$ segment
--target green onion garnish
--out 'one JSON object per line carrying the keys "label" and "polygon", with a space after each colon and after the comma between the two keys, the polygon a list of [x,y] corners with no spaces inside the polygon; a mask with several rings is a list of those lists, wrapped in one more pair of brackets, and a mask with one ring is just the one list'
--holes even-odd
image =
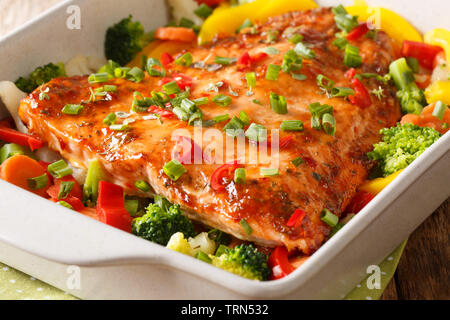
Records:
{"label": "green onion garnish", "polygon": [[232,137],[234,138],[242,134],[244,125],[240,119],[238,117],[234,116],[233,117],[226,125],[225,125],[223,129],[227,135]]}
{"label": "green onion garnish", "polygon": [[70,204],[65,201],[61,201],[63,200],[57,202],[57,204],[58,204],[69,209],[73,210],[73,208]]}
{"label": "green onion garnish", "polygon": [[[195,125],[200,124],[203,118],[203,112],[199,109],[198,108],[195,112],[191,113],[189,117],[188,124],[190,125],[194,124]],[[203,122],[202,125],[203,127]]]}
{"label": "green onion garnish", "polygon": [[244,28],[249,28],[253,26],[253,24],[250,19],[246,19],[236,31],[237,34],[241,32],[241,30],[246,29]]}
{"label": "green onion garnish", "polygon": [[72,190],[75,184],[74,181],[61,181],[59,192],[57,198],[58,199],[65,199]]}
{"label": "green onion garnish", "polygon": [[172,159],[172,160],[168,162],[164,165],[163,170],[168,177],[172,180],[175,181],[179,179],[185,172],[187,172],[186,168],[178,161],[176,159]]}
{"label": "green onion garnish", "polygon": [[110,130],[117,131],[126,131],[130,130],[130,126],[128,124],[124,123],[122,124],[113,124],[109,126]]}
{"label": "green onion garnish", "polygon": [[266,78],[268,80],[274,81],[278,80],[278,77],[281,70],[281,66],[273,64],[269,64],[268,69],[267,67]]}
{"label": "green onion garnish", "polygon": [[284,131],[302,131],[304,130],[304,126],[302,121],[300,120],[283,120],[281,124],[280,129]]}
{"label": "green onion garnish", "polygon": [[356,16],[353,16],[347,13],[346,9],[341,5],[338,6],[332,9],[334,16],[335,21],[338,28],[346,32],[349,32],[360,24],[358,22]]}
{"label": "green onion garnish", "polygon": [[296,167],[297,167],[301,165],[301,164],[305,162],[304,161],[301,157],[297,157],[295,158],[290,162]]}
{"label": "green onion garnish", "polygon": [[197,251],[194,256],[194,258],[195,258],[202,261],[210,264],[212,263],[212,259],[205,253],[202,251]]}
{"label": "green onion garnish", "polygon": [[446,110],[447,110],[448,106],[441,101],[437,101],[433,110],[432,115],[436,117],[441,120],[443,120],[444,115]]}
{"label": "green onion garnish", "polygon": [[235,62],[236,62],[236,58],[232,58],[216,56],[214,62],[218,64],[225,65],[229,65]]}
{"label": "green onion garnish", "polygon": [[273,111],[279,114],[286,114],[287,112],[287,102],[285,98],[285,97],[279,95],[273,92],[271,92],[270,95],[270,103]]}
{"label": "green onion garnish", "polygon": [[[155,58],[149,58],[146,63],[146,69],[149,75],[152,76],[160,77],[165,76],[165,70],[159,60]],[[156,66],[160,68],[158,69],[154,68],[154,66]]]}
{"label": "green onion garnish", "polygon": [[37,190],[42,188],[46,186],[48,182],[48,178],[47,174],[43,174],[43,175],[36,177],[27,179],[28,186],[33,190]]}
{"label": "green onion garnish", "polygon": [[227,114],[223,114],[225,115],[220,115],[213,118],[213,120],[217,123],[219,123],[225,121],[229,119],[229,115]]}
{"label": "green onion garnish", "polygon": [[335,45],[339,50],[343,50],[346,46],[348,44],[348,40],[344,37],[338,37],[333,41],[333,45]]}
{"label": "green onion garnish", "polygon": [[321,220],[327,224],[331,227],[335,227],[337,224],[339,220],[338,216],[335,215],[325,208],[325,209],[322,210],[321,216]]}
{"label": "green onion garnish", "polygon": [[132,69],[128,71],[127,76],[128,79],[134,82],[138,83],[144,79],[145,75],[143,71],[138,67],[133,67]]}
{"label": "green onion garnish", "polygon": [[350,95],[354,95],[354,93],[355,93],[353,89],[346,87],[333,87],[331,90],[331,96],[334,97],[347,97]]}
{"label": "green onion garnish", "polygon": [[232,98],[228,96],[222,94],[218,94],[212,98],[212,102],[213,102],[218,105],[224,107],[230,105],[232,101]]}
{"label": "green onion garnish", "polygon": [[114,77],[119,78],[126,78],[128,73],[131,69],[132,68],[126,67],[118,67],[114,69]]}
{"label": "green onion garnish", "polygon": [[203,105],[209,103],[209,98],[205,97],[202,97],[194,100],[193,101],[197,107],[198,106]]}
{"label": "green onion garnish", "polygon": [[418,73],[419,71],[419,63],[417,59],[412,57],[407,57],[405,58],[408,65],[414,73]]}
{"label": "green onion garnish", "polygon": [[234,173],[234,182],[237,184],[245,184],[246,180],[246,170],[243,168],[237,168]]}
{"label": "green onion garnish", "polygon": [[362,62],[362,58],[359,54],[359,48],[355,46],[348,44],[347,44],[345,48],[344,63],[347,67],[353,67],[355,68],[360,66]]}
{"label": "green onion garnish", "polygon": [[291,49],[291,50],[287,51],[283,57],[282,68],[282,70],[286,73],[297,71],[299,71],[302,67],[303,60],[298,55],[295,51]]}
{"label": "green onion garnish", "polygon": [[304,43],[300,42],[298,43],[297,43],[294,49],[295,52],[301,57],[307,59],[313,59],[316,57],[316,53],[311,49],[307,47]]}
{"label": "green onion garnish", "polygon": [[193,62],[193,58],[191,53],[187,52],[180,57],[175,60],[175,63],[179,65],[187,67],[191,66],[192,62]]}
{"label": "green onion garnish", "polygon": [[249,235],[253,232],[253,230],[245,219],[241,219],[240,222],[240,224],[246,233]]}
{"label": "green onion garnish", "polygon": [[181,90],[178,85],[176,81],[173,81],[163,85],[162,87],[165,93],[168,95],[176,94],[181,92]]}
{"label": "green onion garnish", "polygon": [[294,80],[298,80],[302,81],[307,79],[307,76],[303,74],[299,74],[291,73],[292,78],[296,79]]}
{"label": "green onion garnish", "polygon": [[239,119],[241,120],[244,125],[249,125],[250,123],[250,118],[248,114],[243,110],[241,111],[240,111],[239,115]]}
{"label": "green onion garnish", "polygon": [[251,141],[257,142],[261,142],[266,141],[267,137],[267,129],[263,126],[258,124],[252,123],[246,131],[245,136]]}
{"label": "green onion garnish", "polygon": [[115,85],[104,85],[103,90],[106,92],[116,92],[117,90],[117,86]]}
{"label": "green onion garnish", "polygon": [[325,113],[322,118],[322,125],[324,132],[330,135],[334,135],[336,131],[336,122],[334,116],[329,113]]}
{"label": "green onion garnish", "polygon": [[299,42],[303,41],[303,36],[300,34],[294,34],[293,36],[289,38],[289,42],[293,43],[294,44],[301,43]]}
{"label": "green onion garnish", "polygon": [[256,76],[255,72],[249,72],[251,73],[246,73],[246,76],[247,84],[251,91],[255,86],[256,88]]}
{"label": "green onion garnish", "polygon": [[53,177],[58,178],[62,178],[73,173],[73,171],[64,160],[60,160],[53,163],[48,166],[48,171]]}
{"label": "green onion garnish", "polygon": [[101,182],[103,175],[100,162],[96,159],[90,161],[87,173],[85,182],[83,186],[83,201],[90,203],[95,204],[98,194],[98,185],[100,180]]}
{"label": "green onion garnish", "polygon": [[273,176],[278,176],[279,174],[278,169],[276,168],[260,168],[260,173],[261,175],[266,177]]}
{"label": "green onion garnish", "polygon": [[108,126],[114,124],[117,119],[117,117],[115,113],[114,112],[109,114],[104,118],[103,123],[103,124],[108,125]]}
{"label": "green onion garnish", "polygon": [[263,52],[267,54],[272,55],[279,54],[280,52],[277,48],[271,47],[267,47],[262,50],[262,52]]}
{"label": "green onion garnish", "polygon": [[192,101],[186,98],[181,101],[180,107],[189,114],[195,111],[196,109],[196,107],[195,102]]}
{"label": "green onion garnish", "polygon": [[142,192],[146,192],[150,191],[150,186],[146,181],[142,180],[139,180],[135,182],[135,187],[142,191]]}
{"label": "green onion garnish", "polygon": [[25,147],[19,145],[14,143],[4,144],[0,149],[0,164],[4,162],[7,159],[15,155],[22,155],[27,153]]}
{"label": "green onion garnish", "polygon": [[188,121],[189,119],[189,115],[185,110],[180,107],[176,107],[172,109],[172,111],[180,120],[184,121]]}
{"label": "green onion garnish", "polygon": [[334,81],[327,77],[322,74],[318,74],[316,78],[317,84],[319,87],[327,92],[331,91],[334,86]]}
{"label": "green onion garnish", "polygon": [[66,104],[61,111],[62,113],[70,115],[78,115],[83,110],[83,106],[79,104]]}
{"label": "green onion garnish", "polygon": [[252,102],[254,103],[262,106],[264,104],[262,102],[257,99],[253,99]]}
{"label": "green onion garnish", "polygon": [[204,3],[203,3],[193,12],[199,17],[205,19],[213,13],[213,9]]}
{"label": "green onion garnish", "polygon": [[100,73],[90,74],[88,78],[88,82],[92,84],[93,83],[99,83],[108,81],[110,79],[110,75],[108,73],[104,72]]}

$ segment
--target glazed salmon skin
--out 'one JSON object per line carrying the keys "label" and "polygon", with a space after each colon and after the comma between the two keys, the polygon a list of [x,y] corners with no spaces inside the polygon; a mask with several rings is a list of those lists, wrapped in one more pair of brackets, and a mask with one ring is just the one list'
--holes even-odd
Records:
{"label": "glazed salmon skin", "polygon": [[[351,87],[350,79],[344,75],[350,69],[344,65],[344,53],[332,44],[338,30],[331,9],[323,8],[305,12],[294,12],[272,18],[263,25],[255,27],[253,31],[218,40],[207,46],[193,47],[190,51],[194,61],[212,65],[216,56],[234,58],[242,57],[246,52],[253,57],[269,46],[277,49],[278,53],[260,55],[262,59],[244,69],[236,64],[225,65],[214,71],[172,64],[172,74],[183,74],[192,78],[190,100],[220,93],[232,98],[231,104],[224,107],[211,102],[200,106],[206,121],[223,114],[237,117],[242,110],[247,113],[252,122],[265,126],[268,130],[279,129],[282,120],[303,120],[304,131],[280,131],[280,140],[289,142],[280,149],[278,175],[268,177],[260,175],[260,169],[268,164],[240,164],[246,171],[246,184],[235,184],[232,176],[221,181],[225,188],[216,191],[211,185],[211,176],[222,164],[185,164],[186,172],[174,182],[163,171],[164,165],[172,159],[177,143],[173,138],[174,130],[183,129],[194,136],[194,127],[176,117],[161,117],[162,121],[148,117],[149,113],[132,113],[128,131],[114,131],[102,122],[110,112],[129,112],[135,90],[147,97],[154,91],[161,91],[161,78],[147,76],[139,83],[123,79],[112,79],[105,83],[89,84],[87,76],[54,79],[43,86],[48,89],[49,100],[39,100],[40,87],[21,102],[19,114],[31,133],[35,134],[47,142],[50,148],[57,151],[75,166],[87,169],[89,160],[98,159],[101,163],[109,181],[124,186],[126,194],[150,195],[153,191],[180,205],[187,216],[208,226],[217,228],[238,238],[271,247],[281,245],[310,254],[319,248],[330,233],[330,227],[321,220],[321,212],[325,208],[339,216],[366,177],[372,165],[365,155],[380,138],[379,129],[394,125],[400,118],[401,114],[393,86],[370,78],[361,80],[369,92],[382,88],[383,96],[370,95],[370,106],[362,108],[343,98],[329,98],[317,85],[316,78],[319,73],[333,80],[338,87]],[[276,81],[264,79],[268,64],[282,64],[284,54],[295,46],[285,37],[286,29],[294,27],[317,54],[314,59],[304,61],[301,73],[306,76],[306,80],[297,80],[282,71]],[[390,63],[395,57],[390,40],[385,33],[379,31],[376,40],[364,37],[352,43],[359,48],[363,63],[355,72],[386,74]],[[312,128],[308,105],[316,102],[333,106],[333,115],[336,121],[336,132],[334,136]],[[90,97],[90,90],[106,84],[117,86],[117,91],[109,94],[99,101],[83,104],[84,108],[79,115],[67,115],[60,111],[67,104],[77,104]],[[286,97],[288,112],[284,114],[275,113],[270,106],[270,91]],[[287,222],[296,209],[303,209],[306,214],[301,224],[290,227]],[[132,186],[138,180],[146,180],[153,189],[150,193],[144,194]],[[248,95],[247,72],[256,72],[257,82],[252,95]],[[219,129],[225,141],[224,121],[207,128],[195,127],[195,130]],[[218,82],[224,83],[216,92],[206,90]],[[267,38],[275,29],[278,36],[268,45]],[[291,161],[299,156],[304,162],[296,167]],[[250,226],[251,232],[240,223],[243,218]]]}

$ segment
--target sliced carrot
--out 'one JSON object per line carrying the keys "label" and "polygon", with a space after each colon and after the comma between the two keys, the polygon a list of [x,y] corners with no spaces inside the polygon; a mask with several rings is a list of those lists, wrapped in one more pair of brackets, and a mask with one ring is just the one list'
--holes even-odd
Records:
{"label": "sliced carrot", "polygon": [[187,42],[194,42],[197,38],[197,37],[195,33],[192,29],[180,27],[161,27],[155,30],[155,38],[162,40],[171,40]]}
{"label": "sliced carrot", "polygon": [[46,169],[35,160],[27,156],[23,155],[16,155],[2,162],[0,177],[4,180],[34,193],[43,197],[46,197],[46,192],[50,185],[50,180],[45,187],[37,190],[33,190],[29,187],[28,183],[28,179],[40,176],[46,173]]}
{"label": "sliced carrot", "polygon": [[414,114],[407,114],[401,118],[401,124],[408,123],[410,123],[416,125],[419,123],[420,119],[420,117],[418,115]]}
{"label": "sliced carrot", "polygon": [[443,134],[449,130],[448,125],[446,126],[444,125],[445,123],[450,124],[450,111],[448,108],[446,109],[442,120],[432,115],[436,104],[433,103],[423,109],[420,115],[406,114],[408,115],[403,116],[401,120],[401,124],[407,123],[411,123],[423,127],[430,127],[438,131]]}

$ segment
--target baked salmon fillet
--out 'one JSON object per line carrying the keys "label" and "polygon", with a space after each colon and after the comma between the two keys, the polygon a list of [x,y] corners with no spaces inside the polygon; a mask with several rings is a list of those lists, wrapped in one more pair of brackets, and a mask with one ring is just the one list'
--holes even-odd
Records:
{"label": "baked salmon fillet", "polygon": [[[159,193],[172,202],[179,204],[187,216],[208,226],[217,228],[238,238],[271,247],[281,245],[309,254],[317,250],[330,233],[330,227],[321,220],[321,211],[326,208],[339,217],[360,185],[364,182],[372,165],[365,155],[380,138],[379,129],[394,125],[401,115],[393,86],[371,76],[360,80],[371,94],[368,107],[360,107],[341,97],[332,97],[318,86],[316,77],[321,74],[333,80],[336,87],[352,87],[350,79],[344,75],[350,69],[344,65],[344,52],[334,45],[335,34],[339,32],[330,9],[324,8],[305,12],[295,12],[272,18],[265,24],[246,30],[235,36],[216,40],[208,46],[193,46],[189,51],[192,55],[193,64],[187,67],[172,62],[167,69],[174,79],[191,79],[189,100],[208,97],[210,102],[199,106],[203,114],[203,122],[224,114],[239,117],[241,111],[246,111],[252,123],[264,126],[268,131],[279,128],[283,120],[301,120],[304,124],[304,131],[280,131],[278,175],[263,176],[259,169],[271,167],[268,163],[253,164],[233,158],[246,170],[246,182],[241,184],[234,182],[232,173],[220,177],[221,188],[213,188],[211,178],[222,163],[203,163],[185,164],[186,171],[176,182],[166,175],[162,167],[172,159],[179,145],[178,136],[189,136],[205,151],[205,143],[198,140],[198,131],[204,138],[212,128],[217,140],[233,140],[222,131],[227,121],[215,123],[211,127],[193,126],[171,114],[171,104],[166,105],[168,111],[158,118],[150,112],[130,112],[134,92],[139,92],[145,97],[150,97],[152,91],[161,92],[164,81],[159,77],[146,76],[138,83],[124,79],[112,79],[103,83],[90,84],[87,76],[54,79],[32,93],[21,102],[19,114],[29,131],[46,141],[51,149],[56,150],[75,167],[87,168],[91,159],[98,159],[103,167],[106,179],[124,187],[126,193],[145,196]],[[351,44],[358,47],[362,62],[355,73],[369,73],[386,74],[391,61],[395,58],[390,39],[381,31],[373,38],[364,36]],[[303,66],[299,72],[305,76],[305,80],[296,80],[288,73],[280,72],[277,81],[266,80],[266,71],[269,64],[281,65],[286,52],[296,46],[287,39],[292,32],[303,35],[303,42],[317,54],[314,58],[303,60]],[[312,128],[309,105],[317,102],[332,106],[337,129],[334,135]],[[128,129],[122,131],[112,130],[102,121],[112,112],[128,116]],[[270,91],[287,98],[287,114],[273,112],[270,102]],[[215,64],[215,57],[239,58],[247,54],[251,57],[260,57],[247,65],[232,63],[223,66]],[[94,101],[89,101],[92,90],[105,85],[115,85],[118,89]],[[60,112],[66,104],[79,104],[83,101],[83,109],[77,116]],[[300,224],[288,224],[289,219],[298,208],[307,213]],[[211,101],[218,93],[231,97],[231,104],[223,106]],[[146,194],[134,187],[137,180],[146,180],[153,189]],[[256,72],[256,86],[249,91],[246,78],[248,72]],[[248,141],[244,139],[245,147],[255,153],[263,152]],[[38,99],[42,90],[47,92],[49,99]],[[300,164],[291,161],[299,157],[304,161]],[[268,47],[272,47],[267,55],[262,53]]]}

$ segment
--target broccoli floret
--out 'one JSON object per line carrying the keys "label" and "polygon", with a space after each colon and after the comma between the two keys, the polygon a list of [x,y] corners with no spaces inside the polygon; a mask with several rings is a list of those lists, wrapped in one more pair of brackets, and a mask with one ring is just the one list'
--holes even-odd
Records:
{"label": "broccoli floret", "polygon": [[212,264],[227,271],[234,273],[243,277],[255,280],[267,280],[270,275],[270,270],[267,263],[267,257],[264,253],[260,252],[251,244],[241,244],[232,249],[228,248],[218,256],[209,255],[212,260]]}
{"label": "broccoli floret", "polygon": [[125,18],[107,29],[104,46],[106,58],[114,61],[123,66],[132,60],[152,38],[152,33],[146,34],[142,25],[139,21],[133,22],[131,15],[127,18]]}
{"label": "broccoli floret", "polygon": [[178,232],[182,232],[186,238],[195,236],[194,227],[192,223],[189,219],[182,215],[179,205],[174,204],[166,209],[162,208],[156,204],[151,204],[147,207],[146,214],[137,218],[132,221],[132,233],[147,240],[166,246],[172,235]]}
{"label": "broccoli floret", "polygon": [[16,86],[21,90],[25,92],[30,93],[34,90],[39,86],[50,81],[51,79],[59,77],[66,76],[65,68],[63,63],[56,63],[58,64],[49,63],[49,64],[36,68],[29,76],[28,78],[20,77],[15,82]]}
{"label": "broccoli floret", "polygon": [[381,132],[383,141],[374,145],[374,150],[368,153],[368,157],[373,160],[378,160],[384,176],[392,174],[400,170],[405,168],[430,146],[441,137],[440,133],[432,128],[426,127],[421,127],[407,123],[403,125],[398,124],[396,127],[382,129]]}

